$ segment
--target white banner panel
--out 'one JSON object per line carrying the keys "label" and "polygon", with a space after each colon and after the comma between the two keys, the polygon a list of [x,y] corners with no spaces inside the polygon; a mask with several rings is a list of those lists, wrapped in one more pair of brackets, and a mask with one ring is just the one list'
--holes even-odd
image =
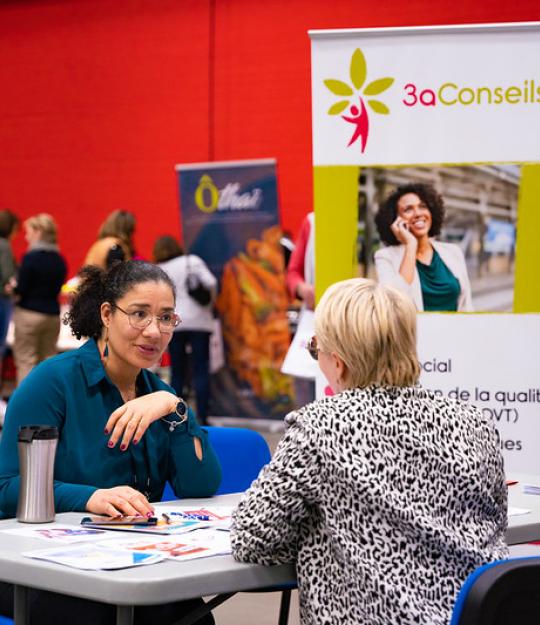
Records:
{"label": "white banner panel", "polygon": [[538,160],[540,127],[540,23],[490,25],[311,32],[312,52],[313,165],[395,165],[407,163],[520,162]]}
{"label": "white banner panel", "polygon": [[418,314],[418,348],[422,369],[421,382],[423,386],[471,403],[495,420],[501,436],[501,443],[507,473],[528,473],[540,475],[540,381],[538,356],[540,352],[540,315],[490,314],[477,315],[457,314]]}

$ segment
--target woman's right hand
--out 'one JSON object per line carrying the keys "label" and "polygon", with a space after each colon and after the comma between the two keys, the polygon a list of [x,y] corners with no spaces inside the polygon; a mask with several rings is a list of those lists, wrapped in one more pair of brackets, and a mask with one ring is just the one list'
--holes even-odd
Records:
{"label": "woman's right hand", "polygon": [[113,517],[122,515],[151,517],[155,511],[144,495],[138,491],[128,486],[118,486],[107,489],[97,489],[86,503],[86,510],[94,514],[105,515]]}
{"label": "woman's right hand", "polygon": [[391,230],[398,242],[404,245],[413,247],[416,249],[418,244],[417,240],[414,235],[410,232],[407,221],[402,218],[403,217],[398,216],[395,221],[391,225]]}

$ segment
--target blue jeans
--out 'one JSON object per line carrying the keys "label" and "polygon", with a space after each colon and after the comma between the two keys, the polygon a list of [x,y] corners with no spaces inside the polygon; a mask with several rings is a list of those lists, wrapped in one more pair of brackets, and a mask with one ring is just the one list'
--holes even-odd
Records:
{"label": "blue jeans", "polygon": [[[185,386],[189,379],[189,372],[191,364],[191,377],[195,392],[197,405],[197,417],[203,425],[206,421],[210,389],[209,354],[210,332],[202,331],[181,330],[174,332],[168,347],[171,360],[171,385],[179,396],[183,396]],[[191,345],[191,355],[186,352],[187,345]]]}

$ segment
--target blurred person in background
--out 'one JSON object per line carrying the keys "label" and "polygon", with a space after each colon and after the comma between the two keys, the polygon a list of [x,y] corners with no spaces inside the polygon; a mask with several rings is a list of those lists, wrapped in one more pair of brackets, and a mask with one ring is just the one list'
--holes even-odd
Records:
{"label": "blurred person in background", "polygon": [[58,298],[62,285],[66,279],[67,267],[57,245],[57,225],[49,214],[41,213],[24,221],[25,235],[29,247],[21,262],[14,290],[16,301],[14,316],[15,335],[13,348],[17,373],[17,384],[25,378],[34,366],[57,352],[56,345],[60,327],[60,310]]}
{"label": "blurred person in background", "polygon": [[[315,213],[310,211],[304,218],[289,259],[286,272],[286,282],[290,297],[294,300],[298,298],[302,303],[298,320],[298,325],[301,329],[307,316],[304,311],[313,311],[315,307]],[[314,400],[316,392],[314,378],[293,376],[296,406],[299,407],[307,404]]]}
{"label": "blurred person in background", "polygon": [[303,301],[303,306],[309,310],[313,310],[315,305],[315,251],[314,247],[315,229],[314,223],[315,217],[313,211],[304,218],[287,266],[287,286],[292,299],[297,298]]}
{"label": "blurred person in background", "polygon": [[92,265],[100,267],[102,269],[108,269],[114,261],[120,261],[129,260],[136,257],[134,248],[133,237],[136,225],[136,220],[133,213],[123,210],[114,210],[106,219],[102,224],[98,232],[98,239],[90,248],[84,261],[83,265]]}
{"label": "blurred person in background", "polygon": [[[19,220],[17,216],[8,209],[0,210],[0,377],[2,369],[2,360],[4,355],[6,344],[6,338],[12,313],[12,297],[13,285],[12,283],[16,273],[16,264],[10,242],[16,233],[19,224]],[[0,426],[2,425],[5,409],[5,401],[0,397]]]}
{"label": "blurred person in background", "polygon": [[284,258],[285,269],[287,269],[291,256],[295,248],[295,244],[292,236],[289,231],[283,231],[281,237],[279,241],[281,248],[283,252]]}
{"label": "blurred person in background", "polygon": [[444,222],[445,212],[443,199],[432,186],[421,183],[411,183],[397,188],[385,201],[378,212],[375,219],[380,238],[387,246],[375,252],[375,263],[380,283],[396,287],[409,295],[419,311],[473,311],[470,284],[464,254],[458,245],[434,240],[440,233]]}
{"label": "blurred person in background", "polygon": [[[177,240],[168,234],[156,240],[153,250],[154,261],[168,274],[175,286],[177,295],[176,311],[181,317],[181,323],[175,330],[169,345],[169,351],[171,362],[171,385],[179,396],[184,395],[184,387],[189,376],[190,364],[197,405],[197,417],[202,424],[206,423],[210,390],[210,366],[209,362],[210,346],[210,338],[214,323],[211,302],[214,298],[217,285],[217,280],[200,257],[192,254],[186,255]],[[211,300],[208,305],[202,305],[189,295],[187,285],[188,274],[195,274],[202,286],[211,292]],[[192,349],[188,355],[188,345]]]}

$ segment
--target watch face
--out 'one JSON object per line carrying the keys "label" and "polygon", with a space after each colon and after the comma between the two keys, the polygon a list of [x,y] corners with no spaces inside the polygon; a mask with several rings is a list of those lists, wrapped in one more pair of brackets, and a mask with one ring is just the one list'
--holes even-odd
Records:
{"label": "watch face", "polygon": [[184,416],[187,412],[187,405],[183,399],[179,399],[178,403],[177,403],[175,411],[180,416]]}

